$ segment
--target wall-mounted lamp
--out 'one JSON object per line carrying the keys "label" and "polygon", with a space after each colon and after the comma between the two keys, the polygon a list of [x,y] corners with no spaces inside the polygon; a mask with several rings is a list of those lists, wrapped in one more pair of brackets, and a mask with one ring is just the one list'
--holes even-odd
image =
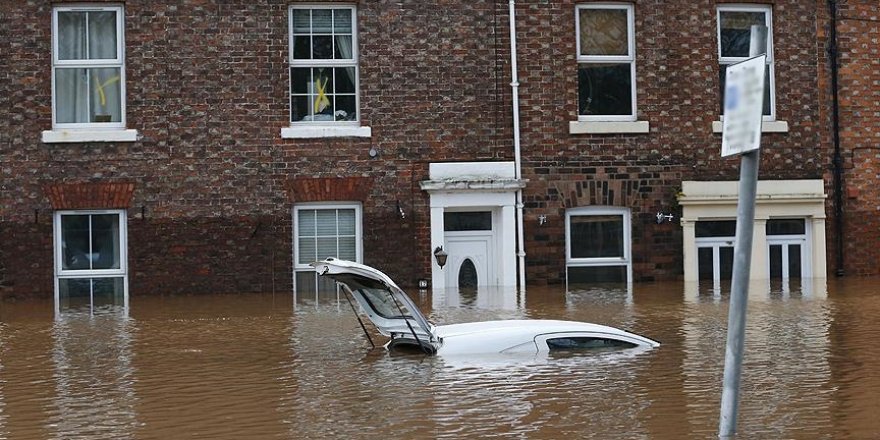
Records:
{"label": "wall-mounted lamp", "polygon": [[539,226],[542,226],[547,223],[547,216],[543,214],[540,214],[538,218],[538,222]]}
{"label": "wall-mounted lamp", "polygon": [[664,221],[671,222],[674,220],[674,214],[665,214],[662,212],[657,212],[655,216],[656,222],[658,224],[662,224]]}
{"label": "wall-mounted lamp", "polygon": [[445,266],[446,262],[447,262],[448,254],[444,251],[442,246],[437,246],[434,251],[434,255],[437,262],[441,269]]}
{"label": "wall-mounted lamp", "polygon": [[401,219],[405,219],[406,215],[401,205],[400,200],[397,200],[396,203],[398,214]]}

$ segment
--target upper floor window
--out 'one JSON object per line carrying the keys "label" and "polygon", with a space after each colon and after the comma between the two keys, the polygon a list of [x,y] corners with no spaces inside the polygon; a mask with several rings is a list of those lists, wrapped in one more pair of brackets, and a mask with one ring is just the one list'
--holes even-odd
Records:
{"label": "upper floor window", "polygon": [[353,6],[290,6],[290,40],[289,49],[290,71],[290,123],[324,123],[359,122],[356,22],[356,11]]}
{"label": "upper floor window", "polygon": [[718,50],[720,67],[719,71],[721,98],[719,104],[721,114],[723,114],[724,93],[726,76],[726,66],[749,59],[750,47],[751,26],[756,25],[766,26],[768,30],[766,45],[766,55],[765,96],[763,104],[763,110],[764,120],[775,120],[774,66],[772,44],[772,19],[770,6],[758,5],[735,5],[731,6],[719,6],[717,10],[717,26]]}
{"label": "upper floor window", "polygon": [[576,6],[577,58],[578,63],[579,119],[606,121],[636,121],[634,18],[634,10],[632,5],[620,4],[587,4]]}
{"label": "upper floor window", "polygon": [[121,128],[125,126],[123,9],[119,6],[77,6],[73,7],[56,7],[53,11],[53,126],[57,128]]}

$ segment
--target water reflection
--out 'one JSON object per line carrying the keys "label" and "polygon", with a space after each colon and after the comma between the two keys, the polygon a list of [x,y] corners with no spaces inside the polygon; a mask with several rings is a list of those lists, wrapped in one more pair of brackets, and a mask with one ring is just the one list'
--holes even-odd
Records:
{"label": "water reflection", "polygon": [[[295,307],[292,296],[247,295],[134,298],[129,319],[117,314],[70,315],[53,320],[54,302],[0,303],[0,438],[376,438],[476,438],[706,439],[717,435],[729,293],[721,287],[664,283],[639,284],[626,288],[578,289],[530,288],[527,295],[510,290],[419,292],[410,295],[434,322],[445,323],[529,317],[589,321],[626,328],[662,341],[661,348],[642,352],[615,352],[586,356],[493,356],[457,358],[391,354],[370,346],[344,297],[311,298]],[[764,283],[752,287],[749,303],[739,422],[740,438],[875,438],[880,426],[879,346],[880,280],[831,280],[828,284],[790,280],[787,286]]]}
{"label": "water reflection", "polygon": [[52,438],[65,439],[77,438],[88,439],[118,439],[133,438],[138,422],[135,408],[137,399],[134,389],[135,374],[132,364],[132,332],[135,324],[128,318],[124,307],[107,307],[94,310],[86,309],[77,311],[71,310],[59,315],[51,331],[53,340],[52,359],[54,368],[55,394],[46,427],[52,434]]}

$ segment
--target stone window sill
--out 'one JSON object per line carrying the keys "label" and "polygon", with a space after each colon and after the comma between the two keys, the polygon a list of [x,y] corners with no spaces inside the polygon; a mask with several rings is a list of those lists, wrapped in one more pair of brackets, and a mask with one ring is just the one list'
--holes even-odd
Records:
{"label": "stone window sill", "polygon": [[[787,133],[789,130],[789,124],[785,121],[762,121],[762,133]],[[723,128],[723,121],[712,121],[712,129],[713,133],[721,133]]]}
{"label": "stone window sill", "polygon": [[57,130],[46,130],[42,132],[42,143],[78,143],[101,142],[137,142],[141,137],[138,130],[130,129],[112,129],[100,130],[80,129],[74,130],[59,129]]}
{"label": "stone window sill", "polygon": [[280,132],[281,138],[288,139],[322,138],[345,137],[352,137],[371,138],[371,128],[360,126],[343,126],[339,127],[323,126],[298,126],[294,127],[283,127]]}
{"label": "stone window sill", "polygon": [[649,121],[570,121],[569,126],[569,134],[640,134],[649,133]]}

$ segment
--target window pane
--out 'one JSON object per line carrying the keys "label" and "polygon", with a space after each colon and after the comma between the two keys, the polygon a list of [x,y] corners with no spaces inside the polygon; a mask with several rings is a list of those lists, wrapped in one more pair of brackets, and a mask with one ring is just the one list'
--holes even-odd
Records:
{"label": "window pane", "polygon": [[356,248],[356,241],[355,237],[339,237],[338,244],[339,248],[337,257],[341,259],[349,260],[354,261],[357,259]]}
{"label": "window pane", "polygon": [[487,231],[492,230],[492,213],[489,211],[483,211],[481,212],[448,212],[444,213],[444,231]]}
{"label": "window pane", "polygon": [[[763,115],[767,116],[771,114],[771,100],[770,98],[771,92],[769,64],[765,68],[765,80],[763,106]],[[720,109],[720,114],[724,115],[724,104],[726,80],[726,69],[727,65],[721,65],[719,74],[720,94],[721,99],[719,103]]]}
{"label": "window pane", "polygon": [[355,68],[353,67],[334,68],[335,82],[335,91],[338,93],[355,93]]}
{"label": "window pane", "polygon": [[98,69],[90,69],[92,94],[91,99],[92,106],[90,122],[121,122],[121,88],[120,84],[121,80],[120,69],[116,68],[102,68]]}
{"label": "window pane", "polygon": [[120,269],[120,251],[119,216],[115,214],[92,215],[92,269]]}
{"label": "window pane", "polygon": [[749,52],[750,34],[752,25],[759,25],[766,26],[764,11],[720,11],[720,43],[722,57],[749,57]]}
{"label": "window pane", "polygon": [[587,64],[581,63],[578,71],[579,95],[579,114],[584,115],[633,115],[632,100],[631,64],[627,63],[619,64]]}
{"label": "window pane", "polygon": [[356,217],[354,209],[341,209],[337,211],[338,213],[338,235],[346,235],[355,236],[355,227]]}
{"label": "window pane", "polygon": [[333,9],[334,21],[334,32],[337,34],[348,34],[352,33],[352,18],[350,9]]}
{"label": "window pane", "polygon": [[316,239],[312,237],[300,237],[298,241],[298,264],[308,264],[318,260],[317,253],[317,246]]}
{"label": "window pane", "polygon": [[335,119],[337,121],[353,121],[357,119],[356,102],[356,97],[351,95],[345,95],[343,96],[337,96],[335,100],[336,104]]}
{"label": "window pane", "polygon": [[344,35],[342,36],[338,35],[334,37],[335,44],[334,47],[335,51],[334,54],[334,58],[337,59],[349,60],[353,58],[352,43],[352,37],[349,35]]}
{"label": "window pane", "polygon": [[311,102],[310,96],[291,96],[291,122],[304,121],[311,120],[309,113],[310,102]]}
{"label": "window pane", "polygon": [[317,236],[335,236],[337,233],[337,211],[334,209],[324,209],[322,210],[316,210],[316,216]]}
{"label": "window pane", "polygon": [[316,212],[313,210],[300,210],[298,213],[298,232],[300,236],[315,236],[316,232]]}
{"label": "window pane", "polygon": [[57,16],[58,48],[58,59],[63,60],[79,60],[87,58],[87,38],[86,25],[87,21],[85,12],[60,11]]}
{"label": "window pane", "polygon": [[67,270],[87,270],[91,267],[90,262],[91,252],[89,238],[89,215],[63,215],[61,218],[61,237],[62,269]]}
{"label": "window pane", "polygon": [[332,33],[332,10],[328,9],[312,9],[312,33]]}
{"label": "window pane", "polygon": [[89,69],[67,68],[59,68],[55,70],[55,85],[56,119],[56,123],[81,123],[88,122],[90,117],[89,106]]}
{"label": "window pane", "polygon": [[627,270],[626,266],[593,266],[589,267],[568,267],[568,280],[569,288],[578,285],[600,283],[623,283],[627,282]]}
{"label": "window pane", "polygon": [[116,59],[117,47],[116,11],[96,11],[88,13],[89,45],[89,59]]}
{"label": "window pane", "polygon": [[103,306],[120,306],[124,305],[124,281],[122,277],[114,277],[112,278],[96,278],[92,279],[93,297],[93,307],[96,308]]}
{"label": "window pane", "polygon": [[87,308],[91,306],[91,279],[86,278],[84,279],[59,279],[59,305],[61,309],[73,309],[85,307]]}
{"label": "window pane", "polygon": [[782,267],[782,245],[769,245],[769,258],[770,272],[769,274],[770,278],[780,278],[783,276]]}
{"label": "window pane", "polygon": [[805,219],[771,219],[767,221],[766,235],[770,236],[775,235],[803,235],[806,233],[805,228]]}
{"label": "window pane", "polygon": [[304,33],[309,34],[311,29],[310,22],[311,18],[310,17],[311,11],[308,9],[292,9],[293,23],[293,31],[295,34],[300,33]]}
{"label": "window pane", "polygon": [[313,49],[313,59],[333,59],[333,37],[328,35],[316,35],[312,37]]}
{"label": "window pane", "polygon": [[602,338],[588,337],[568,337],[564,338],[555,338],[547,340],[548,348],[552,351],[570,351],[593,350],[599,349],[610,350],[624,348],[632,348],[637,346],[635,344],[623,341]]}
{"label": "window pane", "polygon": [[801,269],[802,266],[801,261],[801,246],[796,244],[791,244],[787,246],[788,250],[789,263],[788,272],[789,270],[788,276],[792,278],[799,278],[802,276]]}
{"label": "window pane", "polygon": [[296,281],[296,291],[299,299],[311,299],[316,291],[316,283],[315,279],[317,275],[314,271],[299,271],[295,273]]}
{"label": "window pane", "polygon": [[319,237],[317,240],[317,260],[323,260],[329,257],[337,257],[338,252],[337,243],[337,237]]}
{"label": "window pane", "polygon": [[719,247],[720,265],[720,278],[723,280],[730,280],[732,277],[732,273],[734,253],[734,248],[731,246]]}
{"label": "window pane", "polygon": [[294,67],[290,69],[291,73],[291,94],[305,94],[309,92],[309,84],[311,81],[311,68],[300,68]]}
{"label": "window pane", "polygon": [[628,22],[626,9],[579,9],[580,29],[581,55],[629,55],[628,46]]}
{"label": "window pane", "polygon": [[307,35],[295,35],[293,38],[293,59],[311,59],[311,37]]}
{"label": "window pane", "polygon": [[571,258],[624,257],[623,217],[616,215],[598,215],[596,216],[572,216],[570,220]]}
{"label": "window pane", "polygon": [[713,248],[709,247],[701,247],[697,249],[698,253],[698,280],[713,280],[714,275],[713,271],[714,267]]}
{"label": "window pane", "polygon": [[736,226],[736,221],[732,220],[726,220],[722,221],[697,221],[695,227],[695,237],[731,237],[735,236]]}

